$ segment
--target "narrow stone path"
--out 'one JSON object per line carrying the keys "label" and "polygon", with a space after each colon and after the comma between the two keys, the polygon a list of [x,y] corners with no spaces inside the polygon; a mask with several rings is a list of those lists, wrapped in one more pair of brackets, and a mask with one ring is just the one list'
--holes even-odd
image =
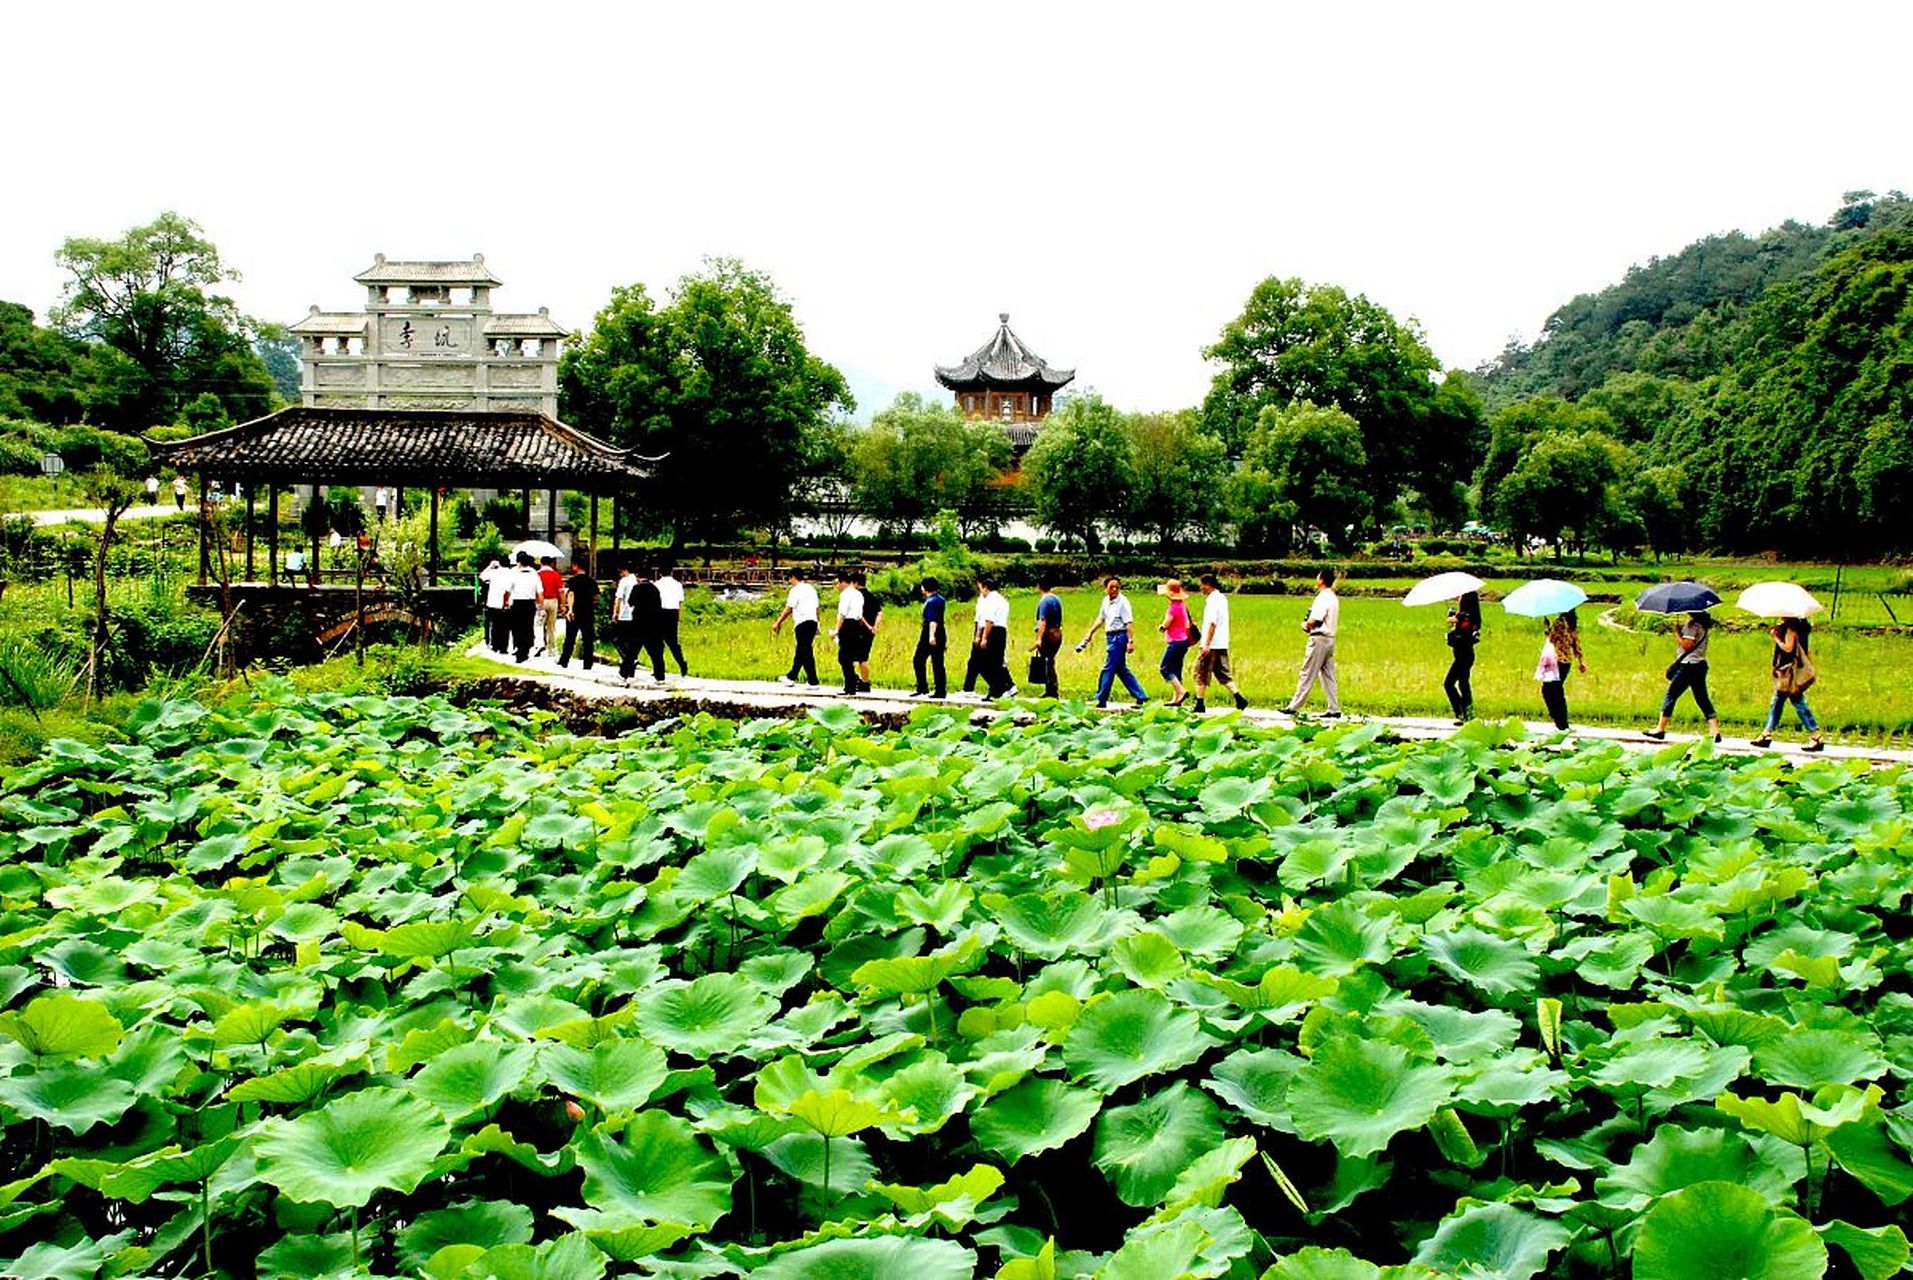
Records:
{"label": "narrow stone path", "polygon": [[[0,518],[10,520],[26,517],[37,527],[48,527],[70,522],[104,524],[105,510],[93,508],[81,508],[9,513]],[[121,519],[141,519],[160,518],[181,513],[174,503],[167,503],[129,507],[122,515]]]}
{"label": "narrow stone path", "polygon": [[[888,714],[907,714],[912,708],[930,703],[988,718],[1031,706],[1027,699],[997,704],[958,695],[941,701],[911,697],[909,690],[879,688],[868,694],[848,696],[830,684],[814,688],[777,682],[669,675],[661,685],[641,670],[628,686],[619,679],[616,662],[600,662],[587,672],[576,664],[562,669],[550,656],[533,656],[522,664],[496,654],[481,644],[467,650],[467,656],[487,661],[502,673],[546,684],[582,697],[644,701],[687,699],[717,704],[772,709],[841,703]],[[1818,759],[1854,760],[1880,764],[1913,764],[1913,751],[1829,744],[1823,753],[1802,753],[1801,742],[1777,740],[1774,748],[1755,748],[1747,739],[1729,737],[1714,750],[1731,755],[1773,755],[1796,762]],[[1640,730],[1600,726],[1576,726],[1567,736],[1575,742],[1611,741],[1634,751],[1654,751],[1701,742],[1701,734],[1670,732],[1665,742],[1647,738]],[[1398,737],[1421,740],[1445,738],[1457,731],[1451,719],[1350,715],[1343,723],[1379,722]],[[1299,721],[1273,710],[1253,706],[1243,712],[1211,707],[1208,715],[1237,714],[1257,724],[1290,725]],[[1549,722],[1523,721],[1528,733],[1541,739],[1557,733]],[[1126,705],[1107,714],[1132,714]],[[1323,723],[1318,717],[1304,717],[1302,723]]]}

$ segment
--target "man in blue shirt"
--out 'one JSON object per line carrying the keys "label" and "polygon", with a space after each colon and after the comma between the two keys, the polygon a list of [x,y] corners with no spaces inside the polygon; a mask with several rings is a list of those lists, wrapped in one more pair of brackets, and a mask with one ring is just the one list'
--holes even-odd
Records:
{"label": "man in blue shirt", "polygon": [[1082,653],[1099,628],[1105,632],[1107,639],[1105,664],[1099,678],[1096,706],[1105,708],[1114,683],[1119,677],[1138,707],[1147,702],[1145,691],[1127,665],[1127,657],[1134,649],[1133,628],[1134,620],[1132,607],[1122,592],[1120,578],[1112,576],[1105,581],[1105,598],[1097,618],[1076,648],[1076,652]]}
{"label": "man in blue shirt", "polygon": [[[946,600],[940,592],[938,579],[928,576],[919,586],[923,598],[920,636],[913,658],[916,683],[914,697],[933,696],[940,700],[947,696],[946,654],[947,648],[947,630],[945,624]],[[926,677],[926,663],[934,678],[934,696],[930,692],[930,684]]]}
{"label": "man in blue shirt", "polygon": [[1044,696],[1054,699],[1059,697],[1056,657],[1064,641],[1062,602],[1056,594],[1053,581],[1043,580],[1038,585],[1042,593],[1036,608],[1035,651],[1041,663],[1044,680]]}

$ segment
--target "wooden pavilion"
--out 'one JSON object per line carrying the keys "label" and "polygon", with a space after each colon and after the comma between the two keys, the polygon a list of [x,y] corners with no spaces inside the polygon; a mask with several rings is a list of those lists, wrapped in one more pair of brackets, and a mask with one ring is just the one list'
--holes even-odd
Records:
{"label": "wooden pavilion", "polygon": [[[600,497],[613,502],[613,546],[617,546],[616,503],[648,476],[653,462],[540,413],[337,408],[293,406],[249,422],[175,442],[152,442],[159,463],[196,477],[200,499],[200,583],[205,585],[209,564],[208,486],[217,481],[228,493],[241,484],[250,527],[254,500],[263,492],[268,504],[267,583],[279,580],[277,499],[282,489],[323,485],[379,486],[426,489],[430,504],[430,544],[426,583],[436,587],[440,568],[437,551],[440,497],[446,489],[472,487],[530,491],[577,491],[590,496],[589,545],[596,548]],[[247,532],[244,574],[256,582],[253,539]],[[547,504],[547,538],[556,532],[556,501]]]}
{"label": "wooden pavilion", "polygon": [[934,373],[938,383],[956,393],[956,405],[968,418],[999,422],[1019,456],[1033,444],[1041,421],[1050,412],[1054,394],[1075,378],[1075,370],[1053,368],[1010,329],[1008,313],[1000,313],[996,334],[962,361],[952,366],[935,366]]}

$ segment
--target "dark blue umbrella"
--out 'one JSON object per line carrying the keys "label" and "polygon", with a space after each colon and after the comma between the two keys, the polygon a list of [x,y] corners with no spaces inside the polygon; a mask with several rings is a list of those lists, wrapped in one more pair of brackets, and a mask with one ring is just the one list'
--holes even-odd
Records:
{"label": "dark blue umbrella", "polygon": [[1663,614],[1700,612],[1721,604],[1721,597],[1710,587],[1690,581],[1654,585],[1642,592],[1635,602],[1636,611]]}

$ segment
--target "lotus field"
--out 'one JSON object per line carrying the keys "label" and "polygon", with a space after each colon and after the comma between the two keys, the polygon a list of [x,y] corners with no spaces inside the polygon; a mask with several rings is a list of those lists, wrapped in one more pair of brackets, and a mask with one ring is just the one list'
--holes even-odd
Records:
{"label": "lotus field", "polygon": [[944,1278],[1579,1276],[1887,1277],[1904,1269],[1913,1178],[1912,781],[1900,770],[1524,745],[1481,722],[1440,743],[1396,743],[1372,726],[1280,731],[1159,711],[1101,720],[1068,711],[981,726],[942,708],[879,731],[839,704],[780,721],[691,720],[615,739],[571,737],[537,716],[430,701],[290,695],[239,707],[150,702],[135,715],[136,746],[59,746],[0,793],[0,1274],[25,1277],[233,1276]]}

